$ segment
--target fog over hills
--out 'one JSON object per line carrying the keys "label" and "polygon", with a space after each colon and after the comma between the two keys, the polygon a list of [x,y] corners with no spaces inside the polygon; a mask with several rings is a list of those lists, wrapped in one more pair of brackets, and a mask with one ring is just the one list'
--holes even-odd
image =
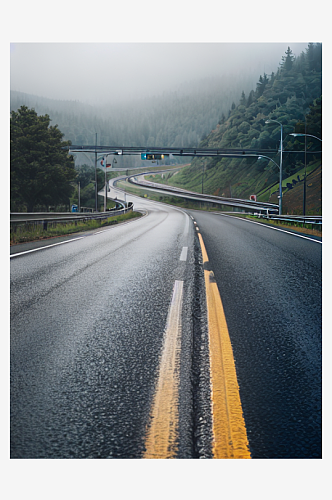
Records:
{"label": "fog over hills", "polygon": [[[283,43],[17,43],[11,44],[10,89],[43,97],[65,100],[77,100],[87,103],[98,104],[126,102],[147,97],[159,96],[166,92],[176,91],[181,84],[185,84],[205,78],[218,77],[231,78],[235,81],[248,80],[253,86],[260,74],[275,71],[289,43]],[[291,48],[296,56],[306,49],[307,43],[292,43]]]}
{"label": "fog over hills", "polygon": [[[305,51],[308,44],[266,43],[172,43],[56,44],[28,44],[20,43],[11,45],[11,110],[15,110],[23,104],[36,110],[38,114],[49,114],[53,125],[57,124],[67,140],[78,145],[95,144],[96,133],[98,145],[153,146],[186,147],[195,146],[216,127],[222,116],[228,116],[231,108],[238,105],[243,91],[247,95],[255,89],[261,74],[276,73],[289,44],[295,57]],[[136,166],[138,160],[134,158],[122,158],[123,166]],[[86,158],[78,158],[78,163],[85,162]]]}

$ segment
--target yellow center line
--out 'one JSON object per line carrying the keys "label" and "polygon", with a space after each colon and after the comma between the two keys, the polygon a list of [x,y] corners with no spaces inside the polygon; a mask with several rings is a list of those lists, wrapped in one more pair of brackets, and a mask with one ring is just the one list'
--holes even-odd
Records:
{"label": "yellow center line", "polygon": [[164,337],[164,343],[160,365],[158,381],[151,410],[151,423],[148,429],[145,444],[145,451],[143,458],[159,459],[175,458],[177,450],[178,422],[179,375],[179,370],[180,366],[179,357],[181,346],[181,320],[183,289],[183,281],[175,281],[172,299],[168,314],[166,329]]}
{"label": "yellow center line", "polygon": [[[213,427],[213,458],[251,458],[249,446],[240,397],[232,348],[223,307],[218,288],[212,271],[204,270],[207,305],[211,371]],[[198,233],[204,263],[208,263],[208,257],[202,236]]]}

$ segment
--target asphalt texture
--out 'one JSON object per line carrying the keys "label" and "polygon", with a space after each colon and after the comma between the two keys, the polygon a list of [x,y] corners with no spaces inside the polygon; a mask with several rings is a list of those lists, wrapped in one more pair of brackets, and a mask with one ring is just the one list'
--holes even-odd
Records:
{"label": "asphalt texture", "polygon": [[[199,326],[203,321],[200,302],[195,300],[195,292],[201,285],[202,276],[196,237],[191,219],[182,211],[149,202],[147,216],[120,225],[75,236],[70,242],[24,254],[22,245],[12,249],[11,268],[11,355],[11,458],[141,458],[144,451],[144,443],[158,371],[168,311],[175,280],[184,280],[184,294],[182,318],[182,344],[180,369],[178,458],[211,457],[211,419],[207,332]],[[183,247],[189,247],[186,261],[179,260]],[[145,208],[144,201],[135,199],[136,207]],[[26,245],[25,251],[38,247],[37,243]],[[66,241],[61,238],[47,242],[51,244]]]}
{"label": "asphalt texture", "polygon": [[[181,210],[127,195],[127,201],[133,201],[136,209],[146,210],[146,216],[118,226],[12,247],[10,296],[11,340],[10,366],[11,370],[11,458],[141,458],[156,384],[168,312],[175,280],[184,280],[180,364],[178,458],[212,458],[212,426],[207,319],[202,260],[197,235],[191,219]],[[187,211],[196,221],[203,238],[223,303],[233,349],[242,405],[252,458],[320,458],[322,454],[322,350],[322,244],[309,237],[303,238],[261,225],[224,215],[195,211]],[[186,261],[179,260],[183,247],[189,247]]]}
{"label": "asphalt texture", "polygon": [[211,268],[215,275],[223,304],[234,355],[242,405],[252,458],[322,458],[322,246],[320,242],[279,231],[257,224],[230,216],[190,211],[196,221],[206,246]]}

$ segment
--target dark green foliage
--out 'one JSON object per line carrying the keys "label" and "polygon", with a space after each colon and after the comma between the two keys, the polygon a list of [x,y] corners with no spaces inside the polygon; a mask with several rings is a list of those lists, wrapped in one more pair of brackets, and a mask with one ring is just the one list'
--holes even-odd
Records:
{"label": "dark green foliage", "polygon": [[266,87],[269,80],[268,79],[267,74],[266,76],[265,72],[263,77],[261,76],[259,77],[259,81],[257,84],[256,92],[256,96],[258,97],[262,96],[263,93]]}
{"label": "dark green foliage", "polygon": [[246,104],[248,108],[252,103],[254,98],[254,92],[255,91],[251,90],[248,97],[247,103]]}
{"label": "dark green foliage", "polygon": [[76,183],[80,182],[80,185],[81,189],[85,188],[89,183],[95,180],[95,171],[94,167],[85,164],[77,167],[77,174]]}
{"label": "dark green foliage", "polygon": [[70,183],[75,179],[76,175],[73,159],[61,148],[71,143],[62,141],[63,135],[56,125],[51,127],[49,115],[39,116],[34,110],[22,105],[19,111],[11,113],[10,130],[11,199],[11,211],[27,208],[27,211],[33,211],[34,207],[38,205],[46,206],[64,204],[69,205],[69,198],[73,189]]}
{"label": "dark green foliage", "polygon": [[[266,120],[276,120],[283,124],[283,144],[284,148],[283,163],[284,180],[304,167],[304,137],[292,138],[288,134],[295,132],[304,132],[304,119],[306,115],[306,132],[321,138],[322,92],[321,57],[321,44],[309,44],[307,51],[298,58],[294,57],[290,48],[285,52],[279,69],[269,77],[265,74],[259,78],[256,91],[250,91],[247,100],[243,91],[238,106],[230,110],[228,118],[220,121],[218,130],[210,133],[199,146],[214,148],[223,147],[238,147],[256,149],[278,149],[280,145],[280,124],[273,122],[266,124]],[[217,191],[221,194],[229,192],[229,186],[231,186],[232,195],[245,198],[264,190],[270,185],[278,182],[279,170],[279,155],[273,156],[271,152],[271,159],[276,163],[251,159],[222,159],[217,162],[207,159],[206,171],[210,171],[208,179],[204,179],[204,192],[212,194]],[[175,178],[177,183],[182,180],[181,186],[200,191],[201,159],[194,159],[190,170],[186,168]],[[308,149],[321,151],[321,143],[314,139],[306,144]],[[316,156],[308,156],[307,162],[319,159],[319,152]],[[287,154],[287,150],[299,150],[299,154]]]}
{"label": "dark green foliage", "polygon": [[[252,77],[245,74],[238,82],[230,75],[221,77],[204,79],[200,82],[187,83],[179,86],[177,91],[165,93],[161,96],[151,96],[145,99],[97,106],[91,106],[74,101],[58,101],[29,95],[11,91],[11,98],[10,109],[15,111],[23,104],[35,109],[38,114],[48,114],[54,123],[58,124],[66,139],[77,145],[88,144],[94,146],[97,132],[98,145],[153,146],[185,147],[198,146],[202,137],[216,127],[219,120],[224,116],[224,121],[233,103],[235,108],[241,91],[250,92]],[[122,157],[121,167],[128,168],[139,165],[141,160],[134,157]],[[86,157],[77,156],[76,164],[86,163]],[[184,162],[182,158],[176,158],[172,161]]]}
{"label": "dark green foliage", "polygon": [[282,57],[282,68],[286,71],[290,71],[292,68],[294,59],[295,59],[289,46],[286,52],[285,51],[285,56]]}
{"label": "dark green foliage", "polygon": [[317,44],[309,43],[307,50],[307,63],[309,71],[313,71],[320,72],[322,71],[322,46],[321,44]]}
{"label": "dark green foliage", "polygon": [[[76,167],[77,176],[75,182],[76,183],[75,190],[72,197],[72,202],[78,204],[78,182],[80,182],[80,205],[83,207],[95,208],[95,167],[84,164]],[[103,171],[97,168],[97,191],[104,187],[105,183],[105,175]],[[98,197],[98,206],[101,201]],[[107,178],[110,178],[109,172]]]}
{"label": "dark green foliage", "polygon": [[[310,112],[306,116],[306,124],[302,121],[297,122],[295,126],[295,133],[305,133],[313,135],[317,137],[322,138],[322,131],[321,127],[322,121],[322,96],[314,100],[313,104],[309,106]],[[320,146],[319,142],[315,141],[316,148],[317,150],[322,148],[316,146]]]}

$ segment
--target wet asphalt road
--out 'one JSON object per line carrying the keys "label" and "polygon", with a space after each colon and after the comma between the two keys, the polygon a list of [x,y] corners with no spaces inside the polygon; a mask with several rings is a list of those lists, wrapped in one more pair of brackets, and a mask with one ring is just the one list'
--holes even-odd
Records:
{"label": "wet asphalt road", "polygon": [[[191,219],[181,211],[172,208],[150,203],[148,215],[140,219],[99,232],[82,233],[83,239],[11,258],[11,458],[140,458],[144,449],[144,440],[155,385],[167,316],[175,280],[183,280],[184,286],[181,366],[179,439],[178,456],[188,458],[197,456],[197,449],[201,446],[201,454],[209,456],[209,443],[205,448],[195,439],[193,385],[193,293],[195,286],[194,231]],[[188,248],[186,259],[179,260],[184,246]],[[144,202],[135,200],[136,206],[144,207]]]}
{"label": "wet asphalt road", "polygon": [[[203,294],[204,281],[199,249],[191,219],[180,210],[127,196],[127,200],[133,199],[136,208],[149,208],[147,217],[99,232],[84,233],[82,238],[65,244],[15,257],[11,261],[11,458],[141,458],[144,451],[144,441],[157,375],[168,310],[175,280],[184,280],[180,377],[178,458],[211,457],[211,423],[208,347]],[[189,210],[198,223],[218,285],[224,307],[234,354],[242,404],[252,458],[315,458],[321,456],[321,244],[228,217]],[[179,260],[184,247],[188,247],[187,260]]]}
{"label": "wet asphalt road", "polygon": [[322,309],[322,244],[259,225],[227,216],[192,211],[204,240],[211,266],[215,274],[224,308],[234,355],[241,398],[252,458],[318,458],[322,456],[321,443],[322,327],[321,317]]}

